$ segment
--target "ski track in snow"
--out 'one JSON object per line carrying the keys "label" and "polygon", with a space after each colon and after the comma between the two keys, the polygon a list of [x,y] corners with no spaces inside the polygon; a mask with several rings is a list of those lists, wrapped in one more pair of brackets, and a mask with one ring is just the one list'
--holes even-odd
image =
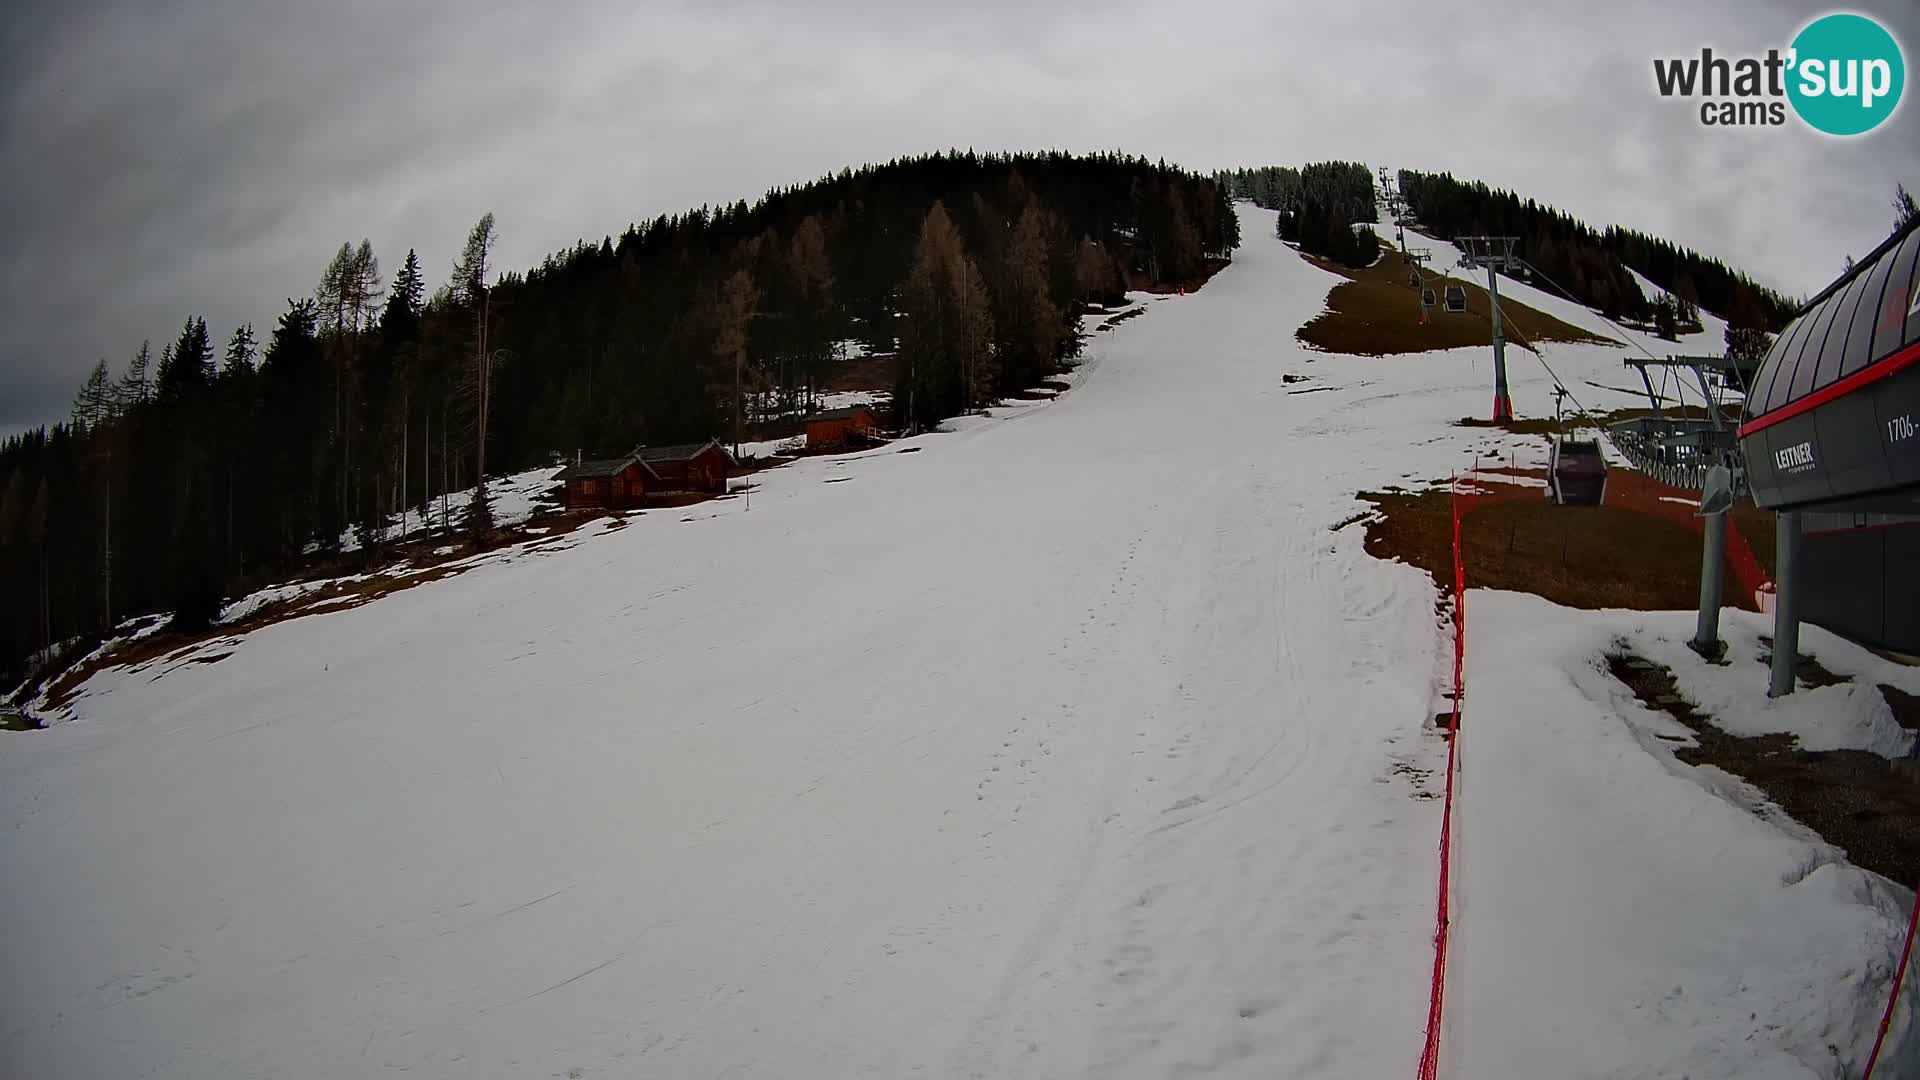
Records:
{"label": "ski track in snow", "polygon": [[[1271,238],[1271,216],[1246,208],[1237,262],[1194,296],[1154,299],[1115,333],[1093,335],[1073,392],[859,455],[808,459],[756,476],[751,497],[638,515],[527,559],[480,561],[459,578],[247,634],[220,665],[184,665],[157,680],[110,670],[88,684],[71,723],[0,744],[1,851],[12,893],[0,1071],[21,1076],[794,1076],[1376,1077],[1411,1069],[1425,1020],[1443,745],[1427,729],[1447,657],[1428,576],[1364,554],[1354,492],[1465,471],[1475,453],[1542,461],[1542,442],[1451,426],[1487,402],[1484,349],[1375,359],[1312,353],[1292,337],[1337,282]],[[1516,408],[1550,415],[1550,381],[1528,355],[1511,361]],[[1554,348],[1562,376],[1617,374],[1617,347]],[[1525,301],[1599,330],[1591,313],[1514,285]],[[1289,372],[1330,392],[1292,395]]]}

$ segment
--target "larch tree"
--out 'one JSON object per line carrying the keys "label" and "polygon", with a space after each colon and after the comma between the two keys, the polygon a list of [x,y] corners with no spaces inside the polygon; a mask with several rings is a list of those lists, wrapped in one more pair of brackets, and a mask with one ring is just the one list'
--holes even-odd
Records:
{"label": "larch tree", "polygon": [[494,214],[486,212],[473,227],[458,259],[449,285],[454,300],[469,311],[473,320],[472,348],[468,392],[473,412],[475,448],[475,487],[468,519],[469,527],[478,535],[492,528],[492,516],[486,489],[486,456],[493,370],[495,357],[489,341],[491,302],[488,280],[491,251],[496,239]]}
{"label": "larch tree", "polygon": [[731,367],[733,384],[731,413],[735,456],[739,455],[744,401],[742,379],[746,362],[752,322],[757,312],[759,293],[749,272],[743,268],[730,274],[721,288],[714,344],[715,356]]}
{"label": "larch tree", "polygon": [[901,426],[916,429],[971,409],[989,393],[994,379],[993,325],[985,287],[975,263],[966,256],[958,233],[943,204],[936,200],[925,219],[901,296],[900,342],[896,358],[895,410],[901,412]]}
{"label": "larch tree", "polygon": [[996,324],[999,331],[999,369],[1008,390],[1035,385],[1053,370],[1066,330],[1063,315],[1051,296],[1048,212],[1032,200],[1023,208],[1007,245],[1003,278],[1003,301]]}
{"label": "larch tree", "polygon": [[800,347],[807,408],[811,410],[828,362],[832,357],[841,322],[835,290],[836,282],[825,229],[817,215],[808,215],[796,229],[791,242],[788,268],[795,282],[796,300],[799,306]]}

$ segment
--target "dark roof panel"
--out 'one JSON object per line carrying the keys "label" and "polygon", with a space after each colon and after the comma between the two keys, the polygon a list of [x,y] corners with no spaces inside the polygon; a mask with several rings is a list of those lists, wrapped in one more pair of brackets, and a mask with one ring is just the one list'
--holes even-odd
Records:
{"label": "dark roof panel", "polygon": [[1823,301],[1816,315],[1806,342],[1790,375],[1790,384],[1781,404],[1788,404],[1806,395],[1812,388],[1813,375],[1826,348],[1835,321],[1850,294],[1844,290],[1834,294]]}
{"label": "dark roof panel", "polygon": [[1910,418],[1920,415],[1920,345],[1913,342],[1920,324],[1912,293],[1920,284],[1920,223],[1905,227],[1805,308],[1764,360],[1739,436],[1752,497],[1763,509],[1812,508],[1839,510],[1888,507],[1920,511],[1920,443]]}
{"label": "dark roof panel", "polygon": [[1890,357],[1920,336],[1920,313],[1911,314],[1897,333],[1889,319],[1903,294],[1910,310],[1916,283],[1915,259],[1920,253],[1920,221],[1897,232],[1810,301],[1788,331],[1789,340],[1770,351],[1753,383],[1755,392],[1749,398],[1748,423],[1755,422],[1823,390]]}
{"label": "dark roof panel", "polygon": [[1853,283],[1840,296],[1826,342],[1819,356],[1809,389],[1818,391],[1838,380],[1846,346],[1854,322],[1858,319],[1867,284],[1873,279],[1871,274],[1856,276]]}
{"label": "dark roof panel", "polygon": [[732,461],[731,455],[717,441],[709,440],[704,442],[681,444],[657,447],[641,447],[636,452],[641,461],[648,463],[686,462],[711,449],[716,450]]}
{"label": "dark roof panel", "polygon": [[1813,321],[1809,315],[1803,314],[1795,319],[1782,334],[1778,336],[1763,362],[1755,381],[1754,390],[1748,400],[1748,416],[1758,416],[1772,410],[1784,398],[1786,385],[1799,350],[1803,347]]}
{"label": "dark roof panel", "polygon": [[1883,322],[1883,296],[1888,278],[1897,260],[1897,252],[1895,257],[1883,258],[1865,278],[1866,285],[1841,353],[1840,378],[1864,368],[1873,358],[1872,347],[1877,325]]}
{"label": "dark roof panel", "polygon": [[554,481],[604,478],[617,475],[638,460],[633,454],[626,457],[585,461],[565,467],[551,479]]}

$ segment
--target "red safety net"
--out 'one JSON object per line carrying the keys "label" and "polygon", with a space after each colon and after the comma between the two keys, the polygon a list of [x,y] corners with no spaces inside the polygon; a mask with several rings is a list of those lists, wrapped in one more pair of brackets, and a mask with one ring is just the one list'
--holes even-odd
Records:
{"label": "red safety net", "polygon": [[1920,891],[1917,891],[1915,904],[1910,919],[1900,960],[1896,969],[1890,995],[1879,1026],[1874,1045],[1863,1074],[1862,1080],[1872,1080],[1901,990],[1914,942],[1916,927],[1920,925]]}
{"label": "red safety net", "polygon": [[1457,477],[1451,491],[1454,586],[1453,593],[1454,659],[1451,717],[1448,730],[1448,750],[1439,853],[1439,874],[1429,1010],[1425,1040],[1417,1071],[1418,1080],[1436,1080],[1444,1005],[1450,916],[1449,909],[1451,849],[1451,825],[1453,814],[1457,750],[1460,739],[1464,693],[1465,606],[1465,572],[1461,534],[1460,496]]}

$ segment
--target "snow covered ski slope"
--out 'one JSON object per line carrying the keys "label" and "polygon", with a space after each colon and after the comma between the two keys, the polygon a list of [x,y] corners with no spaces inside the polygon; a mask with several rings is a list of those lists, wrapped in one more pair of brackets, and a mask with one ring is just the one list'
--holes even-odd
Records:
{"label": "snow covered ski slope", "polygon": [[[648,514],[349,611],[282,622],[247,636],[220,662],[97,676],[75,704],[76,721],[0,743],[0,857],[11,903],[0,948],[0,1074],[92,1077],[1177,1076],[1382,1077],[1411,1071],[1426,1015],[1441,744],[1427,729],[1444,660],[1429,578],[1363,554],[1354,491],[1445,476],[1500,439],[1449,425],[1488,402],[1485,350],[1368,360],[1311,353],[1292,337],[1336,281],[1272,239],[1268,214],[1247,210],[1237,263],[1204,288],[1098,335],[1073,392],[857,457],[806,459],[758,477],[752,497]],[[1512,362],[1516,408],[1550,413],[1545,374],[1522,353]],[[1618,349],[1559,349],[1556,366],[1618,381]],[[1592,316],[1528,292],[1526,301],[1591,326]]]}

